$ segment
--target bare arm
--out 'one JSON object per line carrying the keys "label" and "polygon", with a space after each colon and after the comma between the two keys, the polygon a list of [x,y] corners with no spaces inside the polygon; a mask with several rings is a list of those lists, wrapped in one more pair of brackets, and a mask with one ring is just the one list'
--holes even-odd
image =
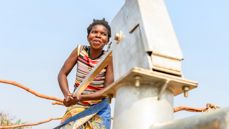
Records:
{"label": "bare arm", "polygon": [[111,84],[112,82],[113,84],[114,78],[113,69],[113,65],[112,58],[109,64],[108,64],[106,73],[105,78],[105,87]]}
{"label": "bare arm", "polygon": [[72,96],[69,90],[69,88],[67,78],[68,75],[71,71],[75,65],[76,64],[78,55],[77,50],[79,48],[75,48],[77,49],[74,49],[70,55],[66,60],[60,71],[58,75],[58,80],[60,88],[63,94],[65,99],[64,100],[64,104],[65,102],[69,103],[64,105],[66,106],[70,106],[69,104],[73,102],[73,98],[70,96]]}

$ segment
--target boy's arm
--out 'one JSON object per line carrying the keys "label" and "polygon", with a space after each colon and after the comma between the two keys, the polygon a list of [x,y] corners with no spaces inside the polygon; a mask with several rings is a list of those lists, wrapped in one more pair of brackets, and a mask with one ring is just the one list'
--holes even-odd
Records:
{"label": "boy's arm", "polygon": [[64,96],[64,102],[65,106],[69,106],[69,104],[73,103],[73,98],[71,92],[70,93],[69,88],[67,78],[68,75],[71,71],[75,65],[76,64],[78,55],[77,50],[79,48],[75,48],[77,49],[74,49],[70,55],[66,60],[60,71],[58,75],[58,80],[60,88]]}

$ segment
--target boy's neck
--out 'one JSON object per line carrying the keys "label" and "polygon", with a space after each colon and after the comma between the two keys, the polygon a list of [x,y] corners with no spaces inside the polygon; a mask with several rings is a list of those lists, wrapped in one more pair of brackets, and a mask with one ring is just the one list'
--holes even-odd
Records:
{"label": "boy's neck", "polygon": [[103,50],[102,49],[100,50],[91,49],[91,46],[89,49],[89,57],[92,59],[96,59],[97,58],[102,54]]}

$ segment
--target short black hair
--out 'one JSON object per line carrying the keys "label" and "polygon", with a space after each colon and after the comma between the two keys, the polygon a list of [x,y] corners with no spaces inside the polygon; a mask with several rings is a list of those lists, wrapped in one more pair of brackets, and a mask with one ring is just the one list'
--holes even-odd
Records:
{"label": "short black hair", "polygon": [[101,19],[103,20],[93,19],[93,22],[88,26],[87,31],[88,36],[90,32],[91,31],[93,26],[97,25],[101,25],[105,26],[108,31],[108,40],[111,36],[111,28],[107,21],[106,22],[105,18]]}

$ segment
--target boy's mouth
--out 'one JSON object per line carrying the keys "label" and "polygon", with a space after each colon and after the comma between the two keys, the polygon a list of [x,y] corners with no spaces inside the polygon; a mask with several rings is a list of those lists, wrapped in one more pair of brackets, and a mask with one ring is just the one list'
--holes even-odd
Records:
{"label": "boy's mouth", "polygon": [[101,44],[101,41],[99,40],[93,40],[94,45],[95,44],[99,44],[97,45]]}

